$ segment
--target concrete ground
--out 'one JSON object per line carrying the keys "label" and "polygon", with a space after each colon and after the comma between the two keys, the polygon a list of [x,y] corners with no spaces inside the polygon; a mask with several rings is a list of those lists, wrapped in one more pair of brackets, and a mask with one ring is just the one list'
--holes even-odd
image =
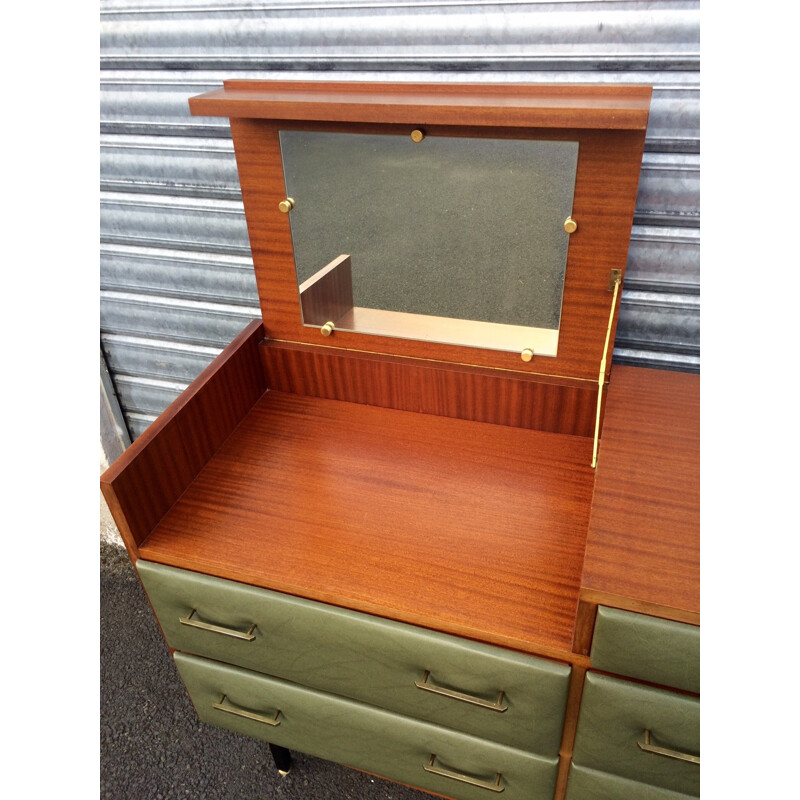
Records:
{"label": "concrete ground", "polygon": [[287,776],[280,778],[265,743],[199,722],[112,520],[101,496],[100,589],[101,700],[100,705],[100,797],[104,800],[169,800],[176,798],[219,800],[422,800],[430,795],[302,754],[293,753],[293,767]]}

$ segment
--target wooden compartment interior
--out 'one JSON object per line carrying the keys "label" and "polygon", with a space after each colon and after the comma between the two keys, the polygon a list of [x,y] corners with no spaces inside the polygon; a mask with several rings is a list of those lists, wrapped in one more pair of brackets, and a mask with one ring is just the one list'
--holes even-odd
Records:
{"label": "wooden compartment interior", "polygon": [[589,439],[269,391],[259,400],[138,549],[141,557],[528,651],[570,652],[593,482]]}
{"label": "wooden compartment interior", "polygon": [[272,389],[262,325],[255,320],[153,425],[102,477],[103,489],[132,556],[210,574],[504,646],[581,663],[585,659],[576,643],[597,602],[699,624],[699,528],[697,376],[618,367],[609,398],[609,425],[604,431],[597,472],[590,467],[592,438]]}

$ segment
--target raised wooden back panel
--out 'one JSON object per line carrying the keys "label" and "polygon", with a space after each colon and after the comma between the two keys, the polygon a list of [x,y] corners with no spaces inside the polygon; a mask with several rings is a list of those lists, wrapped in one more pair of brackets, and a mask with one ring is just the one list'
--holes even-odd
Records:
{"label": "raised wooden back panel", "polygon": [[[223,89],[190,99],[192,114],[230,117],[232,131],[266,336],[261,356],[272,387],[287,391],[587,436],[592,436],[599,374],[612,309],[611,270],[624,275],[651,96],[651,87],[463,84],[416,84],[226,81]],[[420,126],[428,137],[480,137],[570,141],[579,143],[573,210],[579,229],[570,237],[557,354],[521,361],[520,353],[340,330],[325,339],[318,328],[302,324],[289,215],[278,208],[287,195],[279,139],[281,129],[407,135]],[[492,405],[474,410],[454,399],[474,395],[476,383]],[[618,311],[611,316],[611,348]],[[565,422],[565,407],[574,414]],[[450,398],[441,396],[445,384]]]}

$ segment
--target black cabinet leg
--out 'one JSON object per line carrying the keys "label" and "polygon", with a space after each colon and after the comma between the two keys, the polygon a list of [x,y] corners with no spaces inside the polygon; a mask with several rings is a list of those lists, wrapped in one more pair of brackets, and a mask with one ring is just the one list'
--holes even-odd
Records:
{"label": "black cabinet leg", "polygon": [[269,743],[269,748],[273,758],[275,765],[281,776],[285,776],[291,770],[291,754],[289,750],[281,746]]}

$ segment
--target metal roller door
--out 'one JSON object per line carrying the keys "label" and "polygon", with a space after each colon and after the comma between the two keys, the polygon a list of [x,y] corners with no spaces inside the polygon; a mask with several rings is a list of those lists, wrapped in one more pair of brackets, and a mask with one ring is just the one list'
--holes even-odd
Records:
{"label": "metal roller door", "polygon": [[452,0],[312,2],[308,0],[103,0],[101,7],[101,362],[108,370],[103,385],[120,427],[135,439],[249,320],[260,315],[246,227],[227,119],[190,117],[187,100],[192,95],[216,88],[227,78],[648,83],[655,88],[614,358],[615,362],[699,371],[699,2],[633,2],[629,0],[532,1]]}

